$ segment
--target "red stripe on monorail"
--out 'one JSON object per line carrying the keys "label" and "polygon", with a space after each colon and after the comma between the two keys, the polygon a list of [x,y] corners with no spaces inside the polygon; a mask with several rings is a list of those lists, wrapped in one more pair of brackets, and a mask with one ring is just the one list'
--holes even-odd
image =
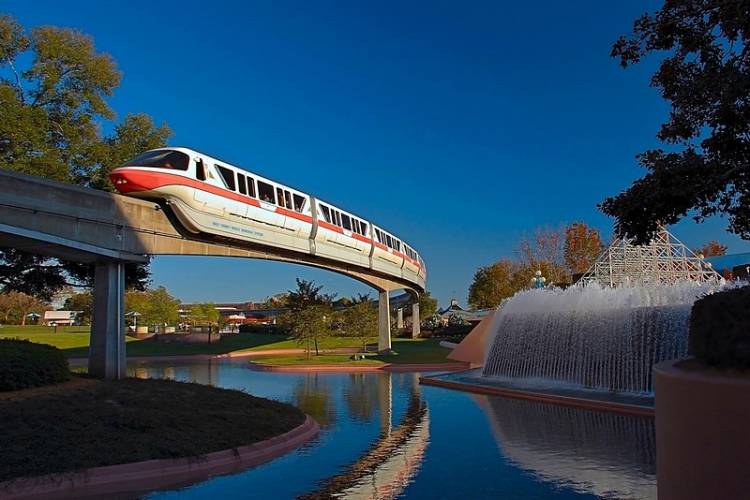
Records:
{"label": "red stripe on monorail", "polygon": [[[120,193],[130,193],[135,192],[148,191],[171,185],[177,185],[189,187],[253,206],[260,207],[260,202],[255,199],[228,191],[187,177],[166,172],[162,172],[150,171],[126,168],[119,168],[112,171],[110,175],[111,180]],[[127,181],[125,184],[117,184],[118,178]]]}
{"label": "red stripe on monorail", "polygon": [[[120,193],[124,194],[136,192],[149,191],[171,185],[178,185],[192,188],[260,208],[260,202],[256,199],[245,196],[187,177],[167,172],[150,171],[131,168],[117,168],[111,172],[110,179]],[[305,222],[312,223],[312,217],[283,207],[276,207],[275,212],[285,216],[294,218]],[[388,251],[389,247],[352,231],[350,237],[369,244],[374,243],[376,247]],[[341,234],[345,234],[342,228],[319,219],[318,224],[322,227]],[[399,257],[409,259],[405,255],[393,249],[393,254]],[[118,183],[117,180],[125,180],[127,183]]]}

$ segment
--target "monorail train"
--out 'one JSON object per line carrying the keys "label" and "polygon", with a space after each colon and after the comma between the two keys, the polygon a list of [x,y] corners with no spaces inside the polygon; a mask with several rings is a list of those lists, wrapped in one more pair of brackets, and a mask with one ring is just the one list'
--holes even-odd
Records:
{"label": "monorail train", "polygon": [[305,193],[187,148],[173,147],[150,150],[111,172],[110,179],[121,194],[147,199],[166,202],[185,229],[195,234],[209,234],[266,245],[323,257],[367,268],[412,282],[424,288],[426,277],[426,267],[420,255],[402,240],[367,220]]}

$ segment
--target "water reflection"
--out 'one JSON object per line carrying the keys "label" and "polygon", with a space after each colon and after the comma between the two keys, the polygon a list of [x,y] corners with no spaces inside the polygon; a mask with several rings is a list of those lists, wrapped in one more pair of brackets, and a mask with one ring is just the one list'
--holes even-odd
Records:
{"label": "water reflection", "polygon": [[191,499],[216,498],[462,498],[501,498],[524,500],[531,498],[590,499],[597,497],[656,498],[653,420],[586,411],[517,400],[488,397],[475,398],[466,393],[418,385],[418,374],[362,373],[269,373],[249,370],[247,363],[225,360],[217,362],[156,362],[131,366],[130,374],[141,377],[164,377],[237,389],[298,405],[323,425],[320,435],[308,444],[270,462],[226,476],[218,476],[183,488],[147,494],[148,498]]}
{"label": "water reflection", "polygon": [[292,403],[305,413],[313,417],[323,429],[332,426],[336,420],[336,413],[333,401],[333,389],[329,381],[330,379],[317,373],[312,373],[308,375],[310,376],[298,378],[294,386],[292,393]]}
{"label": "water reflection", "polygon": [[[424,454],[429,441],[429,417],[426,404],[421,400],[418,389],[414,387],[410,394],[409,402],[403,417],[397,427],[393,428],[389,425],[382,426],[386,419],[381,418],[381,432],[376,442],[357,460],[346,467],[344,471],[321,482],[318,490],[297,497],[306,500],[315,500],[339,497],[350,499],[391,499],[399,496],[417,473],[424,458]],[[379,378],[378,391],[381,397],[381,415],[391,415],[391,402],[392,380],[391,374]]]}
{"label": "water reflection", "polygon": [[177,366],[170,364],[150,364],[143,362],[136,364],[129,364],[127,370],[127,376],[141,379],[154,378],[160,378],[177,380],[197,383],[205,385],[219,386],[220,361],[210,359],[204,362],[188,364]]}
{"label": "water reflection", "polygon": [[608,498],[656,498],[655,465],[655,428],[653,419],[592,411],[575,408],[507,398],[477,396],[476,401],[486,412],[498,446],[503,454],[512,462],[536,475],[539,479],[570,487],[577,491]]}

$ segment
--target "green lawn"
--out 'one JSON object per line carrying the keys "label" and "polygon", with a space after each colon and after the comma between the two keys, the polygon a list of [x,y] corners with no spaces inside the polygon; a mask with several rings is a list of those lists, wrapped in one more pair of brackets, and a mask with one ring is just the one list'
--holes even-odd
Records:
{"label": "green lawn", "polygon": [[441,363],[450,363],[454,361],[445,358],[452,350],[440,346],[438,339],[394,339],[392,345],[392,353],[385,355],[368,355],[365,360],[353,361],[350,354],[322,354],[318,356],[291,356],[265,357],[261,358],[257,361],[264,364],[285,365],[309,365],[332,364],[361,365],[402,364]]}
{"label": "green lawn", "polygon": [[[302,347],[299,343],[282,335],[258,333],[239,333],[223,338],[220,342],[212,344],[193,344],[163,343],[150,340],[138,340],[127,337],[127,356],[159,356],[205,354],[219,354],[257,351],[271,349],[297,349]],[[58,327],[57,333],[53,333],[53,328],[40,326],[7,326],[0,327],[0,337],[28,339],[33,342],[53,345],[63,350],[68,357],[84,357],[88,356],[89,327]],[[393,354],[372,356],[367,361],[386,363],[433,363],[450,362],[444,358],[451,350],[439,346],[439,339],[393,339]],[[348,347],[357,348],[361,347],[361,339],[346,337],[327,337],[320,341],[319,348],[323,350]],[[346,362],[359,363],[349,360],[347,356],[342,356],[344,360],[335,359],[328,361],[308,361],[308,364],[318,364]],[[290,362],[297,357],[284,356],[276,359],[284,359],[283,364],[304,364],[305,358],[300,356],[298,363]],[[373,344],[377,339],[368,339],[368,343]],[[369,349],[374,350],[372,344]]]}

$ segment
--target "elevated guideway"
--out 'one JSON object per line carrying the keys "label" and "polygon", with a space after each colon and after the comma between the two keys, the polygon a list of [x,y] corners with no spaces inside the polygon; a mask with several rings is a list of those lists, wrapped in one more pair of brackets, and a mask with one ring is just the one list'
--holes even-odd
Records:
{"label": "elevated guideway", "polygon": [[[423,291],[420,285],[401,278],[380,273],[367,268],[299,252],[283,250],[276,247],[192,234],[182,230],[167,206],[111,193],[90,189],[8,171],[0,170],[0,246],[96,265],[93,321],[89,367],[92,374],[109,378],[124,377],[125,363],[124,330],[124,264],[131,262],[147,262],[150,256],[165,255],[218,256],[271,260],[304,265],[325,269],[357,279],[378,291],[379,327],[379,351],[390,350],[390,321],[389,292],[404,289],[412,296],[413,317],[419,318],[418,294]],[[419,334],[419,321],[411,323],[413,337]]]}

